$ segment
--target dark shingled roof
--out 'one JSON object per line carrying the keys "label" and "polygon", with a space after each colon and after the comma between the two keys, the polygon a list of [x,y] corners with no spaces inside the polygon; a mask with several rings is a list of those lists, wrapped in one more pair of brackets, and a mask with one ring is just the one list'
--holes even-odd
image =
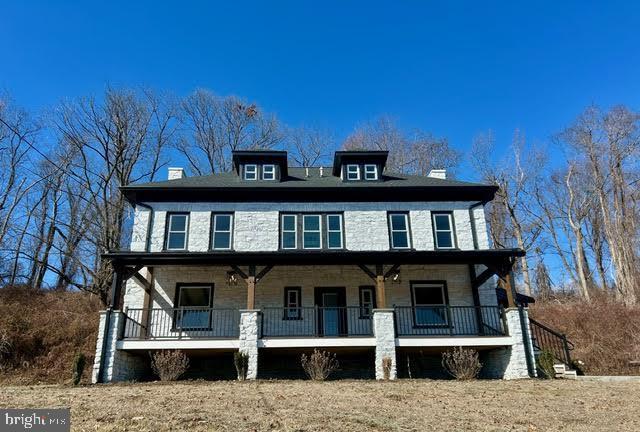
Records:
{"label": "dark shingled roof", "polygon": [[148,201],[278,201],[286,200],[301,201],[382,201],[386,200],[409,201],[488,201],[492,200],[497,188],[489,185],[423,176],[384,173],[380,181],[357,181],[345,182],[332,174],[332,167],[323,167],[323,177],[319,175],[320,167],[308,167],[309,177],[306,176],[306,168],[292,167],[288,171],[288,175],[280,181],[244,181],[235,172],[231,172],[163,181],[129,185],[121,188],[126,198],[132,203]]}
{"label": "dark shingled roof", "polygon": [[248,187],[257,188],[350,188],[354,187],[369,188],[412,187],[476,186],[487,187],[487,185],[447,179],[442,179],[424,176],[384,173],[382,182],[344,182],[338,177],[332,175],[332,167],[323,167],[323,178],[319,174],[319,167],[309,167],[309,177],[306,177],[306,168],[291,167],[287,177],[280,182],[268,181],[244,181],[234,172],[228,172],[203,176],[186,177],[181,179],[154,182],[128,185],[122,189],[168,188],[236,188],[244,188]]}

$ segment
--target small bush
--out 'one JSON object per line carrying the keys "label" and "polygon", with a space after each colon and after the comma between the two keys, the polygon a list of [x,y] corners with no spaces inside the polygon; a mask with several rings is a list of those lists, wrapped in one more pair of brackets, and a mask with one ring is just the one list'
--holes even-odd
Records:
{"label": "small bush", "polygon": [[339,368],[339,363],[336,358],[336,355],[327,352],[314,349],[313,353],[308,357],[304,354],[302,355],[301,360],[302,368],[310,379],[318,381],[325,381],[333,372]]}
{"label": "small bush", "polygon": [[249,355],[243,352],[234,352],[234,363],[237,373],[238,380],[243,381],[247,378],[248,369]]}
{"label": "small bush", "polygon": [[74,385],[78,385],[81,381],[86,362],[85,354],[79,353],[74,357],[73,366],[73,373],[72,377]]}
{"label": "small bush", "polygon": [[389,357],[383,357],[382,362],[383,374],[384,380],[389,380],[391,375],[392,363],[392,359]]}
{"label": "small bush", "polygon": [[537,367],[540,374],[542,378],[551,379],[555,377],[555,371],[554,369],[555,359],[552,353],[547,350],[542,350],[538,356],[537,361]]}
{"label": "small bush", "polygon": [[152,360],[151,364],[153,372],[159,377],[161,381],[175,381],[187,371],[189,367],[189,359],[182,351],[176,350],[169,350],[165,351],[159,351],[152,355]]}
{"label": "small bush", "polygon": [[476,350],[457,347],[442,354],[442,364],[446,371],[455,378],[459,380],[468,380],[475,379],[479,373],[482,367],[482,365],[479,360],[479,355]]}
{"label": "small bush", "polygon": [[12,348],[12,343],[8,334],[7,330],[2,330],[0,333],[0,372],[4,369],[9,366],[9,359],[11,358]]}

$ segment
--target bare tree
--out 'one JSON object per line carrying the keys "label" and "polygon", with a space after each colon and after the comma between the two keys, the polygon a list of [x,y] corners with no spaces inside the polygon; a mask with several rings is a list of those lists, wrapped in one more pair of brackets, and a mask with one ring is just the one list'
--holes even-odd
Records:
{"label": "bare tree", "polygon": [[[82,240],[84,252],[75,263],[86,281],[91,284],[80,288],[96,293],[106,305],[112,275],[110,267],[99,259],[100,254],[107,251],[120,249],[123,243],[123,234],[127,213],[127,205],[118,187],[137,181],[152,179],[161,167],[161,155],[173,136],[174,108],[151,92],[108,88],[101,102],[92,97],[65,104],[59,109],[55,124],[64,145],[73,156],[67,175],[82,188],[81,195],[91,204],[85,208],[89,213],[89,225]],[[98,257],[93,260],[86,257]]]}
{"label": "bare tree", "polygon": [[634,195],[634,185],[638,180],[638,164],[640,152],[640,132],[639,125],[640,115],[624,107],[616,107],[607,112],[603,112],[596,107],[589,107],[573,124],[559,136],[575,151],[575,158],[583,161],[588,169],[593,186],[593,191],[602,215],[602,223],[615,273],[615,287],[618,298],[626,304],[632,305],[637,302],[640,279],[638,268],[638,210],[637,199]]}
{"label": "bare tree", "polygon": [[288,152],[298,166],[305,167],[314,166],[329,157],[334,147],[334,140],[332,135],[329,131],[315,128],[303,127],[287,129],[285,141]]}
{"label": "bare tree", "polygon": [[427,132],[417,130],[406,132],[400,129],[392,118],[388,116],[382,116],[373,121],[359,126],[343,143],[343,150],[380,150],[389,151],[387,166],[388,171],[407,174],[424,175],[428,174],[431,169],[448,169],[450,173],[454,173],[461,160],[461,154],[450,146],[446,138],[438,138]]}
{"label": "bare tree", "polygon": [[247,102],[234,96],[220,97],[207,90],[199,89],[181,101],[180,122],[185,133],[176,146],[178,150],[187,160],[190,168],[196,175],[203,175],[231,170],[231,151],[241,149],[269,149],[280,143],[283,138],[280,125],[275,116],[263,113],[256,104]]}
{"label": "bare tree", "polygon": [[[477,136],[474,142],[472,152],[472,161],[484,180],[499,187],[495,200],[489,208],[489,220],[491,227],[493,242],[499,247],[507,247],[514,245],[525,250],[531,250],[541,232],[540,224],[529,213],[526,208],[526,202],[532,187],[537,181],[536,175],[544,164],[544,155],[533,151],[526,154],[523,161],[524,147],[524,139],[517,130],[513,140],[511,157],[496,163],[492,159],[492,154],[494,150],[494,139],[492,133]],[[519,260],[523,280],[525,293],[530,296],[532,285],[527,255]]]}

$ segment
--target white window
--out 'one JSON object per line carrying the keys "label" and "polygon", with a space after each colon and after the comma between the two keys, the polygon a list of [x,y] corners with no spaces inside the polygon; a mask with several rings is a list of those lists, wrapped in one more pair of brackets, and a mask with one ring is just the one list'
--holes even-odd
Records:
{"label": "white window", "polygon": [[347,180],[360,180],[360,166],[356,164],[348,164],[346,167],[347,176]]}
{"label": "white window", "polygon": [[269,164],[267,165],[263,165],[262,168],[262,180],[275,180],[275,165]]}
{"label": "white window", "polygon": [[210,327],[210,308],[212,305],[212,285],[182,285],[178,284],[177,288],[178,292],[178,296],[175,327],[183,329],[202,329]]}
{"label": "white window", "polygon": [[366,164],[364,167],[364,176],[365,180],[378,180],[378,169],[377,165],[373,164]]}
{"label": "white window", "polygon": [[389,213],[389,220],[391,243],[391,248],[396,249],[406,249],[410,248],[409,230],[408,215],[405,213]]}
{"label": "white window", "polygon": [[322,230],[321,217],[320,215],[303,215],[302,240],[304,249],[321,249],[322,246],[321,237]]}
{"label": "white window", "polygon": [[411,286],[413,305],[414,303],[414,318],[416,326],[442,326],[448,324],[446,309],[446,295],[444,283],[416,283]]}
{"label": "white window", "polygon": [[168,219],[166,245],[166,250],[186,250],[187,246],[188,214],[181,213],[183,214],[169,214]]}
{"label": "white window", "polygon": [[257,165],[255,164],[248,164],[244,165],[244,180],[257,180]]}
{"label": "white window", "polygon": [[232,245],[232,238],[233,216],[232,214],[213,214],[213,225],[212,229],[213,233],[212,244],[212,249],[227,250],[231,249]]}
{"label": "white window", "polygon": [[286,287],[285,290],[285,302],[286,312],[284,318],[289,320],[302,318],[301,309],[301,289],[298,287]]}
{"label": "white window", "polygon": [[327,247],[330,249],[343,249],[342,221],[342,215],[338,214],[327,214]]}
{"label": "white window", "polygon": [[455,248],[455,242],[453,230],[452,216],[451,213],[433,213],[433,225],[436,248],[441,249],[450,249]]}
{"label": "white window", "polygon": [[297,249],[297,216],[292,214],[284,214],[281,218],[281,249]]}
{"label": "white window", "polygon": [[359,293],[360,297],[360,318],[371,318],[373,311],[375,307],[375,299],[374,288],[371,286],[362,286]]}

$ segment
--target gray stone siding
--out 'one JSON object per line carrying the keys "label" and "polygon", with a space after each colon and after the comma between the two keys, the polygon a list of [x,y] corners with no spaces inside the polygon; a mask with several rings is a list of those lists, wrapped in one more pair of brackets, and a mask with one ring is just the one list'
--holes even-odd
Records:
{"label": "gray stone siding", "polygon": [[374,335],[376,339],[375,362],[375,371],[376,379],[380,380],[385,378],[384,373],[384,365],[385,359],[391,360],[391,366],[388,379],[395,380],[397,376],[395,337],[394,314],[393,309],[375,309],[373,316]]}
{"label": "gray stone siding", "polygon": [[[510,308],[505,311],[508,330],[510,335],[514,341],[514,345],[489,351],[484,357],[484,362],[483,375],[489,378],[499,378],[508,380],[515,379],[529,378],[529,373],[527,365],[527,356],[525,348],[525,342],[532,350],[532,343],[529,330],[526,339],[523,335],[519,312],[517,308]],[[529,328],[528,311],[524,310],[526,327]]]}

